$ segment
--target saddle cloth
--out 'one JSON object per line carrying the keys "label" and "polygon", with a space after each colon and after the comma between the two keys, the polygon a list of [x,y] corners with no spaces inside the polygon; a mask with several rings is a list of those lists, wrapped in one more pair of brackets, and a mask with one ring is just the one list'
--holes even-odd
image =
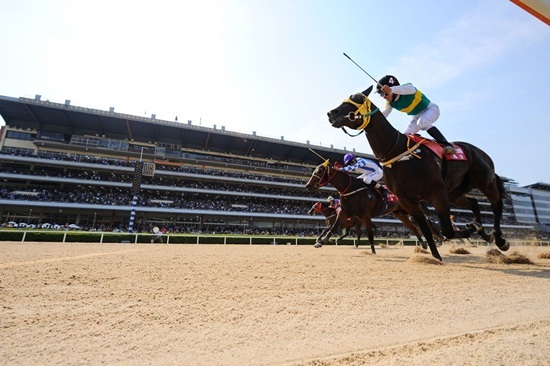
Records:
{"label": "saddle cloth", "polygon": [[384,187],[387,192],[387,203],[390,203],[398,200],[396,196],[390,191],[388,189],[385,185]]}
{"label": "saddle cloth", "polygon": [[410,139],[416,143],[420,143],[426,146],[441,159],[450,160],[456,160],[460,161],[467,160],[465,153],[460,145],[452,144],[456,151],[454,154],[443,155],[444,148],[437,142],[433,140],[425,138],[419,135],[411,134],[406,134]]}

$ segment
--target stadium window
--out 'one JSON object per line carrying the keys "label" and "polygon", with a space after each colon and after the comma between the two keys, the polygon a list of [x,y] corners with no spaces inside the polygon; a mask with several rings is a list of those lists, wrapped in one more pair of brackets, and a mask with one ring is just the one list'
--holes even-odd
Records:
{"label": "stadium window", "polygon": [[19,140],[33,141],[36,136],[36,134],[32,134],[27,132],[15,131],[7,131],[6,138],[14,139]]}
{"label": "stadium window", "polygon": [[61,142],[65,142],[65,138],[64,134],[60,133],[51,132],[45,131],[40,131],[39,135],[38,136],[39,139],[49,140]]}

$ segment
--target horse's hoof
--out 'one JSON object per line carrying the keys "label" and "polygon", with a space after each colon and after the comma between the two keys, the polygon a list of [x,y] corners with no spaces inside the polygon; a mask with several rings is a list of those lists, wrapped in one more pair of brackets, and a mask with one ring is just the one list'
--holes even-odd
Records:
{"label": "horse's hoof", "polygon": [[317,242],[314,246],[314,248],[319,248],[323,246],[323,244],[319,242]]}
{"label": "horse's hoof", "polygon": [[357,248],[359,247],[358,243],[354,243],[354,247]]}
{"label": "horse's hoof", "polygon": [[500,250],[503,251],[508,251],[510,247],[509,243],[505,239],[501,239],[504,241],[501,243],[496,243]]}
{"label": "horse's hoof", "polygon": [[421,243],[421,245],[422,249],[427,250],[428,248],[427,244],[425,243]]}
{"label": "horse's hoof", "polygon": [[476,232],[481,232],[479,231],[483,230],[483,226],[481,224],[474,221],[465,225],[465,226],[470,232],[471,233]]}
{"label": "horse's hoof", "polygon": [[490,242],[494,241],[494,236],[492,234],[488,234],[483,231],[482,231],[478,233],[482,238],[484,240],[489,243],[492,243]]}

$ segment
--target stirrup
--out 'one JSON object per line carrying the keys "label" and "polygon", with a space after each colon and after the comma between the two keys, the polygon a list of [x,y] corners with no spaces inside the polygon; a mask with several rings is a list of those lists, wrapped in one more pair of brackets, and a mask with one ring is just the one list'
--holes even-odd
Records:
{"label": "stirrup", "polygon": [[370,181],[372,182],[367,185],[369,185],[373,188],[378,189],[382,188],[382,185],[379,183],[373,180],[374,181]]}

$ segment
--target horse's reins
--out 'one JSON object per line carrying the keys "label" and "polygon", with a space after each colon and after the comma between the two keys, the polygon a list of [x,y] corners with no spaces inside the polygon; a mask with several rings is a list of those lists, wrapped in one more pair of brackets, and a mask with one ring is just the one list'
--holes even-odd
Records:
{"label": "horse's reins", "polygon": [[[315,171],[312,175],[318,179],[317,186],[320,187],[325,186],[331,182],[334,177],[339,171],[335,169],[333,174],[330,176],[329,169],[329,162],[328,160],[321,165],[325,168],[323,171],[322,175],[318,175]],[[369,187],[362,187],[351,192],[347,192],[353,182],[353,178],[346,174],[349,180],[348,186],[342,191],[338,191],[340,197],[345,197],[359,192]],[[328,178],[325,182],[323,179],[327,174]]]}
{"label": "horse's reins", "polygon": [[[333,174],[330,177],[329,169],[328,160],[321,165],[325,168],[322,175],[320,176],[314,173],[313,176],[319,179],[317,186],[321,187],[327,185],[334,177],[339,171],[335,169]],[[353,182],[353,178],[346,174],[349,180],[348,186],[347,186],[344,191],[337,190],[341,198],[344,197],[350,196],[356,193],[360,192],[369,188],[369,186],[365,186],[357,189],[350,192],[347,192]],[[383,212],[387,203],[383,199],[383,204],[380,212]],[[323,178],[325,175],[329,175],[329,179],[323,183]],[[335,215],[327,216],[326,219],[327,220]],[[322,209],[316,209],[317,212],[322,212]],[[322,206],[319,202],[318,207]]]}
{"label": "horse's reins", "polygon": [[[319,180],[317,184],[318,187],[327,186],[325,185],[329,184],[336,174],[337,173],[336,169],[332,177],[329,173],[328,164],[329,164],[328,159],[326,162],[321,165],[325,168],[321,176],[317,175],[314,171],[313,176],[317,178]],[[328,176],[327,180],[323,182],[323,179],[326,174]]]}
{"label": "horse's reins", "polygon": [[[351,195],[359,192],[368,188],[369,187],[365,186],[353,191],[345,193],[340,193],[339,191],[340,196],[343,197]],[[350,179],[352,179],[351,176]],[[350,183],[351,185],[351,182]],[[348,187],[349,189],[349,186]]]}
{"label": "horse's reins", "polygon": [[[353,182],[353,178],[350,176],[346,174],[349,180],[349,182],[346,188],[342,191],[339,190],[338,192],[340,196],[340,197],[344,197],[349,196],[356,193],[361,191],[367,188],[368,187],[362,187],[356,190],[349,192],[347,192]],[[336,170],[335,170],[333,176],[332,174],[331,180],[336,175],[338,171]],[[328,171],[328,166],[327,168],[327,173]]]}
{"label": "horse's reins", "polygon": [[[361,94],[364,98],[364,102],[360,104],[354,101],[350,98],[347,98],[343,103],[349,103],[353,105],[358,109],[354,112],[350,112],[345,118],[352,121],[363,118],[362,124],[354,129],[365,131],[365,129],[371,121],[371,116],[379,111],[379,107],[372,111],[371,110],[372,103],[366,95]],[[425,139],[420,141],[412,147],[410,147],[411,138],[407,136],[407,147],[404,152],[386,161],[386,156],[390,154],[398,145],[400,134],[397,130],[397,138],[394,145],[384,157],[380,158],[377,157],[383,167],[391,168],[392,164],[409,155],[421,159],[421,157],[413,151],[420,147]],[[360,133],[356,135],[351,135],[344,130],[348,135],[354,137],[359,135]],[[363,110],[367,113],[362,113]]]}

